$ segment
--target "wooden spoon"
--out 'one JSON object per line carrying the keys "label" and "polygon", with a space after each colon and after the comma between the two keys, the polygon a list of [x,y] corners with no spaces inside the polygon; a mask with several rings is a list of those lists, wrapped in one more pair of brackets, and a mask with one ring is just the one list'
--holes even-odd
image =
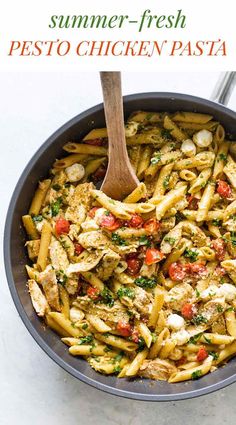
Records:
{"label": "wooden spoon", "polygon": [[121,77],[120,72],[101,72],[100,75],[103,93],[105,117],[108,134],[109,147],[108,160],[108,168],[101,188],[105,194],[114,199],[118,200],[122,200],[138,186],[139,182],[130,163],[127,151],[124,126],[123,105],[121,90]]}

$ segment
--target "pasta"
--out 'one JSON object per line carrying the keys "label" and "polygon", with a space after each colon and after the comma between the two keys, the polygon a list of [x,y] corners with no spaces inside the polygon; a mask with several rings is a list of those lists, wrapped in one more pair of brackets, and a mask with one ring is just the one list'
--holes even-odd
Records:
{"label": "pasta", "polygon": [[140,377],[159,380],[167,380],[170,384],[198,378],[213,371],[236,353],[236,164],[231,154],[230,142],[225,139],[227,132],[211,115],[192,112],[161,113],[140,111],[132,114],[126,124],[125,131],[130,161],[140,181],[139,186],[121,202],[111,198],[97,188],[106,174],[108,145],[106,128],[93,129],[81,140],[68,141],[63,148],[69,155],[55,161],[47,178],[39,183],[29,209],[21,218],[28,237],[25,244],[31,264],[26,266],[29,294],[36,313],[54,331],[60,336],[72,356],[82,356],[97,373],[114,374],[119,378]]}

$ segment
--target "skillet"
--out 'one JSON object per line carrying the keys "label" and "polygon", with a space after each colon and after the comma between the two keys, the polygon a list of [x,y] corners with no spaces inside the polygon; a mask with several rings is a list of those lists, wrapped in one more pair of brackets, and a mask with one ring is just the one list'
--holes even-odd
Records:
{"label": "skillet", "polygon": [[[39,149],[32,158],[24,170],[17,184],[11,199],[6,220],[4,238],[4,256],[6,273],[10,291],[16,307],[21,318],[31,335],[45,352],[59,365],[76,378],[96,388],[115,395],[145,401],[172,401],[196,397],[209,393],[224,387],[236,381],[236,357],[214,372],[205,376],[198,380],[172,384],[161,381],[153,381],[145,379],[118,379],[113,376],[104,376],[93,370],[85,360],[70,355],[66,347],[52,330],[45,327],[44,323],[38,318],[33,309],[26,285],[27,277],[24,266],[28,261],[27,254],[24,247],[25,234],[21,221],[21,217],[28,210],[31,199],[39,180],[45,178],[54,160],[63,156],[62,146],[68,141],[78,141],[93,128],[105,126],[103,104],[99,104],[76,116],[56,131]],[[129,95],[124,97],[124,109],[125,119],[131,112],[139,110],[176,112],[181,110],[211,114],[223,125],[227,133],[232,136],[232,140],[236,140],[236,113],[221,104],[201,98],[183,94],[173,93],[154,92]],[[235,73],[231,72],[225,74],[223,79],[216,88],[213,96],[215,101],[226,103],[229,97],[236,78]]]}

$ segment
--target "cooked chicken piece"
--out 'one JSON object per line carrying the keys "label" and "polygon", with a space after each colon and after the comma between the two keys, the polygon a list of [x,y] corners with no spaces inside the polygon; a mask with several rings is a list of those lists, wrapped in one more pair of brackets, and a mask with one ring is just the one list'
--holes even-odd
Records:
{"label": "cooked chicken piece", "polygon": [[61,270],[65,271],[69,265],[69,261],[65,250],[62,246],[60,242],[54,237],[52,237],[51,242],[49,248],[50,257],[52,266],[56,270]]}
{"label": "cooked chicken piece", "polygon": [[165,296],[165,302],[168,307],[174,310],[179,311],[180,311],[183,306],[187,301],[191,300],[194,296],[194,291],[192,287],[187,283],[182,283],[175,285]]}
{"label": "cooked chicken piece", "polygon": [[79,282],[78,278],[76,279],[68,277],[66,280],[65,285],[65,287],[67,291],[70,294],[68,295],[73,295],[77,292],[78,286],[78,282]]}
{"label": "cooked chicken piece", "polygon": [[148,315],[150,312],[151,306],[152,304],[151,303],[153,299],[152,295],[143,289],[139,287],[135,287],[137,288],[134,288],[135,293],[135,297],[133,301],[133,304],[135,308],[136,309],[141,313],[145,315]]}
{"label": "cooked chicken piece", "polygon": [[215,298],[206,303],[200,308],[198,312],[198,316],[203,317],[205,321],[206,324],[209,325],[217,321],[219,318],[224,312],[226,308],[226,305],[224,297],[220,298]]}
{"label": "cooked chicken piece", "polygon": [[170,362],[166,360],[162,360],[157,358],[158,359],[150,360],[144,360],[140,368],[139,373],[140,376],[143,377],[156,380],[164,380],[164,381],[168,380],[171,374],[177,372],[177,368]]}
{"label": "cooked chicken piece", "polygon": [[182,236],[182,229],[180,225],[178,224],[165,235],[161,243],[160,247],[161,251],[165,254],[169,254],[172,250],[179,242]]}
{"label": "cooked chicken piece", "polygon": [[108,321],[112,323],[118,323],[119,320],[127,322],[129,321],[129,316],[127,312],[125,307],[117,300],[115,301],[113,306],[111,307],[108,305],[101,303],[94,304],[92,300],[87,296],[77,297],[73,305],[74,306],[88,313],[96,315],[101,319],[107,322]]}
{"label": "cooked chicken piece", "polygon": [[34,279],[29,279],[28,282],[29,291],[31,298],[33,306],[38,316],[43,317],[48,310],[50,309],[47,301],[39,286]]}
{"label": "cooked chicken piece", "polygon": [[25,245],[26,245],[28,253],[28,255],[31,260],[35,260],[38,256],[40,244],[40,239],[35,240],[27,241]]}
{"label": "cooked chicken piece", "polygon": [[98,278],[105,281],[109,279],[118,265],[120,260],[120,256],[115,252],[110,249],[108,249],[101,261],[96,270]]}
{"label": "cooked chicken piece", "polygon": [[150,278],[155,275],[155,277],[158,271],[159,267],[159,265],[158,264],[146,265],[144,262],[140,270],[139,274],[142,276]]}
{"label": "cooked chicken piece", "polygon": [[131,252],[135,252],[137,247],[139,246],[139,242],[138,241],[130,243],[127,245],[117,245],[114,243],[112,241],[102,230],[96,230],[98,231],[93,231],[81,233],[78,238],[79,243],[86,249],[92,248],[104,250],[111,249],[115,252],[121,255],[123,255]]}
{"label": "cooked chicken piece", "polygon": [[91,195],[91,191],[94,187],[93,183],[84,183],[82,184],[78,184],[74,191],[73,195],[71,197],[69,206],[66,211],[65,216],[66,219],[78,225],[85,221],[86,215],[88,210],[91,209],[93,199]]}
{"label": "cooked chicken piece", "polygon": [[224,335],[228,334],[227,333],[227,328],[226,330],[225,320],[223,315],[221,315],[217,320],[213,322],[211,327],[212,331],[212,333],[216,333]]}
{"label": "cooked chicken piece", "polygon": [[71,264],[67,267],[66,271],[66,275],[69,276],[73,275],[74,273],[85,272],[91,270],[95,267],[96,267],[99,262],[102,258],[104,254],[104,252],[100,250],[95,251],[87,252],[89,251],[83,251],[78,258],[80,259],[77,263]]}
{"label": "cooked chicken piece", "polygon": [[83,319],[85,316],[84,312],[81,310],[75,307],[72,307],[70,310],[70,320],[73,322],[77,322],[83,320]]}
{"label": "cooked chicken piece", "polygon": [[43,288],[45,295],[50,306],[57,311],[61,311],[61,307],[60,303],[58,286],[57,281],[55,269],[54,271],[51,267],[52,266],[48,266],[44,271],[40,273],[39,277],[39,281],[41,284]]}
{"label": "cooked chicken piece", "polygon": [[160,227],[161,231],[165,233],[168,232],[175,227],[176,219],[174,216],[173,217],[165,218],[167,219],[162,219],[161,223],[160,224],[161,226]]}

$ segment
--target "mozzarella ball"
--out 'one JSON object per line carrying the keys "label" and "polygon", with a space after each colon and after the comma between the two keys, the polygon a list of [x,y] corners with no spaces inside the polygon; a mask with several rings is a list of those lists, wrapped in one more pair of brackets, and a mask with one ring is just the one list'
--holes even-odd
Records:
{"label": "mozzarella ball", "polygon": [[175,314],[170,314],[167,319],[167,326],[174,330],[178,330],[184,327],[185,322],[183,318],[183,317],[179,316],[181,315]]}
{"label": "mozzarella ball", "polygon": [[75,322],[83,320],[84,316],[85,316],[83,312],[80,310],[74,307],[73,306],[70,310],[70,320],[73,322]]}
{"label": "mozzarella ball", "polygon": [[100,225],[101,219],[102,219],[105,214],[106,216],[106,214],[108,210],[102,207],[101,207],[97,209],[94,216],[94,221],[99,225]]}
{"label": "mozzarella ball", "polygon": [[196,144],[199,147],[203,148],[207,147],[212,143],[213,137],[211,132],[207,130],[204,129],[198,132],[193,135],[193,140]]}
{"label": "mozzarella ball", "polygon": [[70,182],[75,182],[79,181],[83,178],[85,174],[85,170],[82,164],[81,164],[76,163],[66,168],[65,171]]}
{"label": "mozzarella ball", "polygon": [[226,301],[233,301],[236,297],[236,287],[234,285],[227,283],[223,283],[218,290],[219,296],[224,296]]}
{"label": "mozzarella ball", "polygon": [[184,329],[182,329],[172,334],[171,337],[176,343],[178,345],[183,345],[187,343],[190,337],[190,334]]}
{"label": "mozzarella ball", "polygon": [[182,153],[188,157],[192,157],[196,155],[196,147],[192,140],[191,139],[187,139],[183,141],[181,147],[181,151],[184,152]]}

